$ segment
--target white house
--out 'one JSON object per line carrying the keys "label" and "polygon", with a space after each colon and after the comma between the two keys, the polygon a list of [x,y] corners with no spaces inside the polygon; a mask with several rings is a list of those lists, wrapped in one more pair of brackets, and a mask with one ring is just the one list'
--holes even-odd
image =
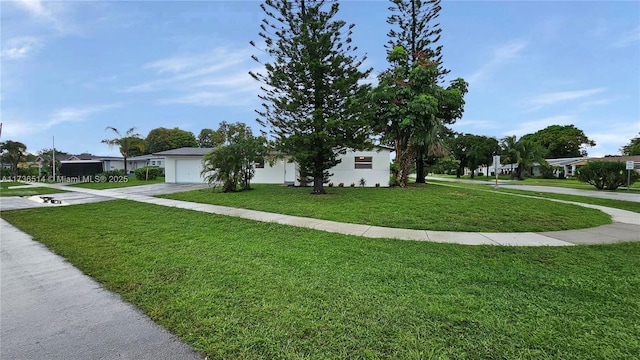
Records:
{"label": "white house", "polygon": [[[388,186],[390,170],[390,158],[391,148],[377,147],[375,149],[366,151],[349,151],[345,154],[340,156],[342,162],[328,171],[332,174],[329,180],[337,186],[340,182],[349,187],[351,183],[359,184],[361,179],[365,179],[365,186],[372,187],[378,184],[382,186]],[[164,157],[165,161],[165,183],[202,183],[207,181],[200,174],[203,167],[202,160],[205,155],[214,149],[208,148],[182,148],[160,152],[153,155]],[[255,174],[251,182],[255,184],[279,184],[300,185],[299,178],[299,169],[297,164],[290,162],[286,158],[277,160],[271,164],[267,161],[263,164],[255,164]]]}
{"label": "white house", "polygon": [[141,168],[148,166],[156,166],[161,168],[165,168],[165,161],[164,157],[150,154],[145,155],[137,156],[127,158],[127,168],[129,172],[133,173],[136,169]]}

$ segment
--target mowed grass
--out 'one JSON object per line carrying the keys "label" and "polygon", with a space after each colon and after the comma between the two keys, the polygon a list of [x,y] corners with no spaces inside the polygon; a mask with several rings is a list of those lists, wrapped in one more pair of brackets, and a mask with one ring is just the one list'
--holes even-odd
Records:
{"label": "mowed grass", "polygon": [[[500,175],[498,179],[509,181],[513,184],[560,187],[577,189],[582,190],[607,191],[609,190],[599,190],[592,185],[585,182],[582,182],[575,179],[554,179],[532,178],[526,178],[523,180],[512,179],[510,175]],[[495,181],[495,176],[477,176],[471,179],[469,175],[465,175],[459,179],[477,181],[478,183]],[[433,174],[429,177],[435,179],[438,178],[446,178],[455,179],[456,175]],[[631,184],[630,191],[640,191],[640,182],[635,182],[637,183]],[[625,185],[615,190],[618,192],[627,190],[625,181]]]}
{"label": "mowed grass", "polygon": [[[102,190],[103,189],[107,189],[127,187],[134,186],[146,185],[160,183],[164,183],[164,177],[159,177],[155,179],[151,180],[138,180],[135,176],[122,178],[118,177],[113,178],[114,181],[95,182],[81,183],[69,185],[71,186],[85,188]],[[126,181],[119,181],[124,180]]]}
{"label": "mowed grass", "polygon": [[602,206],[640,213],[640,203],[631,201],[608,199],[584,196],[550,193],[535,191],[520,190],[512,187],[499,187],[498,189],[485,185],[461,183],[443,182],[437,182],[437,180],[432,180],[431,183],[436,183],[442,186],[446,186],[454,188],[473,189],[489,192],[496,192],[516,194],[551,199],[563,200],[575,202]]}
{"label": "mowed grass", "polygon": [[60,193],[67,191],[52,188],[44,187],[34,187],[15,189],[9,189],[9,187],[26,185],[24,183],[16,182],[0,182],[0,196],[29,196],[49,194]]}
{"label": "mowed grass", "polygon": [[[535,247],[470,246],[394,240],[375,240],[140,203],[120,200],[75,206],[2,212],[0,216],[27,232],[104,285],[142,309],[148,316],[212,359],[632,359],[640,352],[640,243],[623,243],[603,246]],[[99,221],[76,221],[90,213]]]}
{"label": "mowed grass", "polygon": [[254,190],[237,193],[223,193],[207,189],[164,195],[160,197],[195,202],[212,204],[351,223],[401,228],[446,231],[520,232],[562,230],[592,227],[611,223],[611,217],[596,210],[538,199],[517,198],[513,196],[489,193],[469,188],[459,189],[431,184],[422,186],[416,185],[405,188],[343,188],[337,187],[327,188],[328,195],[310,195],[310,188],[297,188],[278,185],[253,185]]}

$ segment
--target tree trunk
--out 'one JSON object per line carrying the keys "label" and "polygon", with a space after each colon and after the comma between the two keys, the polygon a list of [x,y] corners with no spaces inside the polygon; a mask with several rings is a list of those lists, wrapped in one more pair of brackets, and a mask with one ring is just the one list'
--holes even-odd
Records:
{"label": "tree trunk", "polygon": [[324,194],[326,193],[324,188],[323,185],[323,177],[322,175],[320,176],[314,176],[314,184],[312,194]]}
{"label": "tree trunk", "polygon": [[425,171],[423,154],[421,152],[417,155],[416,160],[416,183],[420,183],[424,184],[426,182],[425,180],[426,176]]}

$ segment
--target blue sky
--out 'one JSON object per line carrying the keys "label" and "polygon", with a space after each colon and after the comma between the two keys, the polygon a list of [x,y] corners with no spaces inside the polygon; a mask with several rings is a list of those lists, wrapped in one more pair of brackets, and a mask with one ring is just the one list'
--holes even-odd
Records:
{"label": "blue sky", "polygon": [[[113,136],[104,127],[112,126],[124,131],[134,125],[143,137],[156,127],[177,127],[197,133],[203,128],[217,129],[220,121],[248,123],[257,134],[259,127],[255,122],[260,84],[248,76],[248,71],[259,71],[261,66],[249,57],[254,54],[267,61],[263,55],[248,44],[252,40],[258,42],[259,23],[264,16],[257,1],[68,1],[56,2],[29,0],[25,1],[1,1],[1,67],[0,114],[3,125],[2,138],[24,142],[32,153],[51,146],[54,135],[56,148],[71,153],[88,152],[99,155],[117,155],[118,151],[99,142]],[[453,127],[457,131],[490,136],[524,135],[554,124],[576,126],[597,143],[597,147],[587,149],[590,156],[614,154],[640,132],[640,1],[567,2],[547,1],[443,1],[440,17],[444,66],[451,70],[450,78],[463,77],[470,85],[463,117]],[[366,65],[374,68],[373,76],[386,68],[385,49],[389,27],[386,21],[388,1],[342,1],[338,18],[356,24],[353,38],[360,55],[367,55]]]}

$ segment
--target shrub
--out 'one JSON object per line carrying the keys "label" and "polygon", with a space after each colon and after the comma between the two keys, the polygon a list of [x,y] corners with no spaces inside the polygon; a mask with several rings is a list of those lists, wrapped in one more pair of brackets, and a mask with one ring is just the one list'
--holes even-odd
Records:
{"label": "shrub", "polygon": [[139,168],[135,170],[135,175],[136,179],[141,180],[153,180],[155,179],[162,174],[162,170],[160,168],[156,167],[142,167],[144,168]]}
{"label": "shrub", "polygon": [[340,187],[344,187],[344,184],[345,183],[341,182],[337,185]]}
{"label": "shrub", "polygon": [[366,184],[366,180],[363,178],[362,177],[359,181],[359,185],[362,187],[364,187]]}
{"label": "shrub", "polygon": [[97,175],[106,176],[107,178],[112,177],[124,176],[125,174],[124,169],[119,169],[115,170],[105,171],[102,173]]}
{"label": "shrub", "polygon": [[328,185],[329,187],[333,187],[334,185],[334,183],[333,182],[329,182]]}
{"label": "shrub", "polygon": [[380,183],[379,182],[375,184],[375,187],[380,187]]}
{"label": "shrub", "polygon": [[[627,172],[625,163],[619,162],[613,162],[593,161],[577,169],[576,174],[576,178],[580,181],[586,182],[594,186],[598,189],[614,190],[621,186],[626,185],[627,181]],[[630,183],[631,184],[638,180],[639,176],[637,172],[631,170]]]}
{"label": "shrub", "polygon": [[355,183],[353,181],[350,186],[351,187],[355,187]]}

